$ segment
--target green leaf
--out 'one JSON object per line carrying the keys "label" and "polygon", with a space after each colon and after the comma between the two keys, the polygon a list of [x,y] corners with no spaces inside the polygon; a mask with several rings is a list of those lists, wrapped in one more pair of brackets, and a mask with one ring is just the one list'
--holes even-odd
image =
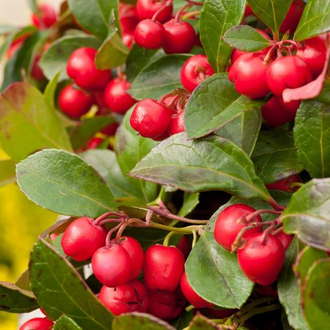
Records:
{"label": "green leaf", "polygon": [[70,128],[68,133],[71,141],[72,146],[74,150],[78,149],[85,145],[88,141],[91,138],[98,132],[104,128],[114,123],[115,121],[113,117],[101,116],[95,116],[97,117],[88,118],[84,119],[75,126]]}
{"label": "green leaf", "polygon": [[309,0],[305,7],[304,11],[294,35],[294,39],[297,41],[302,41],[329,31],[330,29],[330,1]]}
{"label": "green leaf", "polygon": [[269,131],[261,131],[253,153],[251,158],[254,164],[259,177],[266,183],[272,183],[286,178],[291,175],[300,173],[304,168],[299,161],[293,139],[292,133],[288,131],[273,130]]}
{"label": "green leaf", "polygon": [[48,83],[45,89],[44,93],[44,97],[46,101],[47,101],[51,108],[55,109],[55,95],[58,83],[58,80],[60,73],[59,71]]}
{"label": "green leaf", "polygon": [[118,11],[119,1],[117,0],[68,0],[69,6],[74,16],[80,25],[85,29],[101,39],[102,40],[106,39],[109,31],[109,29],[112,24],[112,11],[114,11],[115,21],[116,27],[120,32],[119,15]]}
{"label": "green leaf", "polygon": [[17,27],[10,25],[0,25],[0,35],[8,34],[13,32],[17,31]]}
{"label": "green leaf", "polygon": [[[233,131],[233,127],[237,127],[237,122],[245,123],[247,117],[246,113],[251,111],[253,113],[260,112],[259,108],[263,105],[263,102],[250,99],[237,93],[235,87],[228,79],[228,73],[216,74],[202,82],[195,90],[187,103],[185,113],[185,128],[189,138],[197,138],[202,137],[222,128],[227,129],[227,134],[237,140],[237,135],[242,137],[247,134],[244,133],[244,124],[239,134]],[[260,128],[261,115],[251,116],[256,122],[256,126]],[[230,127],[225,127],[230,124]]]}
{"label": "green leaf", "polygon": [[293,263],[294,263],[299,252],[299,247],[298,242],[295,238],[291,243],[286,253],[286,259],[278,280],[278,289],[279,299],[281,303],[285,310],[289,323],[294,329],[299,330],[307,330],[308,328],[305,322],[303,317],[302,312],[300,301],[301,298],[300,289],[298,285],[298,282],[293,272],[292,267]]}
{"label": "green leaf", "polygon": [[181,86],[180,72],[184,63],[189,59],[190,55],[168,55],[157,60],[144,67],[133,81],[130,89],[130,93],[134,98],[139,100],[149,98],[157,99],[164,95]]}
{"label": "green leaf", "polygon": [[[150,139],[144,138],[137,134],[135,130],[130,125],[129,120],[132,111],[131,110],[126,113],[122,123],[116,133],[115,140],[115,147],[114,145],[118,163],[124,175],[127,175],[136,165],[144,157],[148,154],[157,143]],[[142,201],[149,202],[155,199],[157,195],[158,186],[152,183],[141,180],[131,179],[131,182],[139,192],[139,196],[143,196]]]}
{"label": "green leaf", "polygon": [[68,150],[72,150],[66,131],[62,126],[54,111],[50,107],[38,89],[26,83],[14,83],[4,93],[0,95],[0,142],[5,152],[15,161],[19,161],[25,158],[30,154],[38,150],[45,148],[55,148]]}
{"label": "green leaf", "polygon": [[14,182],[16,181],[15,170],[15,162],[9,159],[10,160],[1,160],[0,163],[0,187],[1,187]]}
{"label": "green leaf", "polygon": [[191,330],[215,330],[219,329],[219,328],[216,323],[213,323],[213,322],[202,315],[201,314],[195,316],[192,321],[189,325],[188,329]]}
{"label": "green leaf", "polygon": [[56,330],[82,330],[82,328],[78,326],[76,322],[75,322],[70,318],[65,315],[62,315],[56,322],[53,329]]}
{"label": "green leaf", "polygon": [[314,99],[317,101],[325,103],[329,105],[330,103],[330,80],[328,79],[327,78],[324,82],[324,85],[321,94],[320,94]]}
{"label": "green leaf", "polygon": [[95,60],[96,67],[101,70],[110,69],[114,68],[121,65],[125,63],[127,56],[129,52],[128,48],[124,45],[118,33],[117,29],[115,29],[110,31],[108,37],[104,41],[97,54]]}
{"label": "green leaf", "polygon": [[10,313],[25,313],[30,312],[38,308],[38,304],[32,291],[23,290],[14,284],[6,282],[0,282],[0,311]]}
{"label": "green leaf", "polygon": [[22,273],[15,283],[15,285],[21,289],[28,291],[31,291],[30,282],[29,273],[28,269]]}
{"label": "green leaf", "polygon": [[33,13],[37,14],[39,10],[37,3],[37,1],[35,0],[28,0],[28,3],[30,8]]}
{"label": "green leaf", "polygon": [[246,4],[246,0],[205,0],[201,11],[200,20],[200,38],[207,57],[210,63],[216,72],[224,72],[231,53],[231,48],[222,38],[225,32],[234,26],[239,25],[243,17]]}
{"label": "green leaf", "polygon": [[116,210],[114,199],[108,186],[102,177],[91,167],[84,162],[81,158],[74,154],[60,150],[48,149],[37,153],[29,157],[17,165],[17,181],[22,191],[35,203],[55,212],[66,215],[79,216],[87,216],[95,218],[107,212]]}
{"label": "green leaf", "polygon": [[221,137],[212,136],[198,140],[187,140],[185,132],[171,137],[161,143],[150,152],[130,173],[131,176],[174,187],[191,193],[203,191],[216,190],[222,190],[237,196],[245,198],[250,198],[257,197],[261,199],[270,201],[272,199],[261,181],[255,173],[253,163],[245,153],[233,143]]}
{"label": "green leaf", "polygon": [[216,242],[212,233],[208,232],[204,232],[200,237],[199,241],[192,250],[186,262],[185,267],[189,283],[197,294],[206,300],[218,306],[226,308],[240,308],[246,302],[252,291],[254,283],[247,279],[241,270],[237,262],[236,254],[232,254],[224,249]]}
{"label": "green leaf", "polygon": [[83,47],[89,47],[97,49],[100,47],[101,43],[99,40],[92,36],[80,33],[82,34],[78,34],[65,36],[55,41],[48,49],[43,55],[40,61],[40,65],[46,77],[50,80],[59,72],[61,72],[58,81],[62,81],[68,78],[66,71],[67,62],[71,54],[77,49]]}
{"label": "green leaf", "polygon": [[188,326],[194,315],[194,311],[192,310],[188,312],[185,309],[180,315],[180,316],[173,321],[172,320],[171,325],[175,327],[175,329],[179,330],[183,330]]}
{"label": "green leaf", "polygon": [[118,164],[115,153],[109,150],[90,150],[80,155],[88,164],[96,169],[105,180],[109,186],[112,193],[115,198],[120,197],[136,197],[142,200],[144,199],[141,189],[134,185],[133,180],[123,174]]}
{"label": "green leaf", "polygon": [[129,329],[140,330],[176,330],[172,326],[165,322],[153,316],[148,314],[138,313],[127,313],[129,314],[122,315],[114,319],[112,327],[113,330],[125,330]]}
{"label": "green leaf", "polygon": [[239,25],[234,27],[233,27],[226,32],[223,38],[225,42],[226,42],[232,47],[244,51],[253,52],[261,50],[271,46],[271,42],[262,35],[255,29],[247,25]]}
{"label": "green leaf", "polygon": [[178,211],[178,216],[184,217],[191,213],[199,203],[199,195],[201,194],[197,193],[192,194],[190,193],[184,193],[184,197],[183,204],[179,212]]}
{"label": "green leaf", "polygon": [[278,41],[279,38],[279,30],[282,23],[290,7],[292,0],[273,0],[269,1],[257,0],[247,0],[251,8],[256,15],[258,17],[270,28],[276,37]]}
{"label": "green leaf", "polygon": [[330,205],[330,178],[325,179],[313,179],[300,188],[297,192],[292,195],[292,198],[289,204],[281,216],[284,226],[284,232],[297,234],[298,238],[308,245],[321,249],[330,251],[330,239],[329,235],[330,217],[329,209]]}
{"label": "green leaf", "polygon": [[104,330],[111,329],[113,317],[109,310],[103,305],[87,286],[78,273],[69,263],[65,258],[55,251],[53,247],[41,238],[36,244],[31,252],[30,265],[31,286],[41,306],[52,319],[56,319],[64,314],[69,317],[83,329]]}
{"label": "green leaf", "polygon": [[330,145],[328,142],[330,139],[330,106],[316,101],[308,101],[302,103],[297,112],[295,123],[294,133],[295,145],[298,151],[298,156],[300,160],[312,177],[325,177],[330,176]]}

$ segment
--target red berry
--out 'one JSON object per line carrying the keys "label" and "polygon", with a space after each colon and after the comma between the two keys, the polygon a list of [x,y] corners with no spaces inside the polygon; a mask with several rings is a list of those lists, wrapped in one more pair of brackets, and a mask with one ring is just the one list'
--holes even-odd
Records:
{"label": "red berry", "polygon": [[110,125],[101,130],[102,133],[108,136],[113,136],[115,135],[118,128],[119,128],[119,124],[118,123],[114,123]]}
{"label": "red berry", "polygon": [[131,115],[130,119],[130,123],[134,130],[136,130],[140,135],[144,137],[155,138],[159,137],[168,131],[170,123],[171,117],[173,113],[170,109],[154,100],[150,99],[146,99],[137,103]]}
{"label": "red berry", "polygon": [[281,231],[276,237],[282,244],[284,249],[287,250],[290,245],[292,241],[294,236],[293,235],[289,235]]}
{"label": "red berry", "polygon": [[186,260],[190,252],[192,247],[190,242],[189,241],[186,236],[182,236],[177,246],[177,247],[182,253]]}
{"label": "red berry", "polygon": [[248,5],[247,5],[245,10],[244,17],[248,16],[255,15],[252,10],[250,6]]}
{"label": "red berry", "polygon": [[276,97],[272,97],[262,108],[262,115],[264,119],[265,120],[271,125],[276,127],[277,126],[281,126],[295,119],[295,113],[289,111],[278,103],[278,99]]}
{"label": "red berry", "polygon": [[168,4],[168,6],[161,11],[157,16],[157,20],[162,23],[167,21],[171,18],[173,10],[173,4],[168,2],[170,1],[162,0],[138,0],[136,6],[136,7],[140,20],[149,19],[151,19],[156,12],[162,7],[166,4]]}
{"label": "red berry", "polygon": [[161,47],[163,43],[165,32],[163,25],[157,21],[153,21],[149,19],[147,19],[140,22],[137,26],[134,33],[135,39],[136,44],[140,47],[148,49],[157,49]]}
{"label": "red berry", "polygon": [[88,142],[87,149],[96,149],[101,145],[104,140],[103,138],[98,137],[94,137]]}
{"label": "red berry", "polygon": [[91,263],[94,274],[97,279],[104,285],[109,287],[113,287],[125,284],[130,280],[131,272],[131,259],[128,253],[124,248],[117,244],[112,244],[108,247],[103,247],[99,249],[93,254]]}
{"label": "red berry", "polygon": [[282,244],[279,239],[278,239],[272,235],[268,235],[263,242],[263,233],[258,233],[248,237],[247,236],[245,245],[243,248],[238,250],[238,262],[245,275],[252,281],[261,285],[269,285],[276,281],[279,273],[281,270],[285,260],[285,251]]}
{"label": "red berry", "polygon": [[180,284],[182,292],[190,304],[199,309],[204,308],[212,308],[213,304],[208,302],[199,296],[193,289],[189,283],[187,277],[186,272],[184,272],[181,278]]}
{"label": "red berry", "polygon": [[247,96],[252,99],[260,98],[265,96],[269,93],[269,89],[266,82],[266,75],[268,67],[263,61],[263,55],[256,53],[249,53],[241,56],[234,62],[229,71],[229,80],[233,82],[237,91],[242,94]]}
{"label": "red berry", "polygon": [[106,87],[104,94],[104,98],[107,105],[110,109],[113,112],[121,114],[125,114],[136,102],[127,91],[130,87],[131,84],[123,78],[116,78],[111,80]]}
{"label": "red berry", "polygon": [[[242,229],[248,225],[241,220],[242,216],[247,216],[255,212],[256,210],[248,205],[242,204],[236,204],[229,206],[219,213],[215,224],[214,233],[215,240],[227,250],[231,252],[232,246],[237,236]],[[261,228],[254,228],[244,233],[243,237],[245,238],[257,232],[261,232]],[[260,215],[253,220],[253,222],[262,222]]]}
{"label": "red berry", "polygon": [[169,130],[169,134],[172,135],[180,133],[185,131],[184,122],[184,111],[181,111],[180,113],[172,115]]}
{"label": "red berry", "polygon": [[39,64],[41,57],[41,55],[39,54],[37,54],[34,59],[32,66],[31,73],[31,77],[36,80],[41,80],[45,78],[44,74]]}
{"label": "red berry", "polygon": [[21,326],[19,330],[51,330],[54,324],[54,322],[45,318],[34,318],[26,322]]}
{"label": "red berry", "polygon": [[192,93],[195,88],[203,81],[214,74],[214,70],[208,61],[206,55],[195,55],[188,59],[184,64],[181,70],[181,82],[185,89]]}
{"label": "red berry", "polygon": [[284,90],[288,88],[297,88],[309,83],[312,79],[311,71],[305,62],[300,58],[296,56],[288,56],[284,57],[278,58],[270,64],[267,72],[266,77],[267,84],[270,90],[276,95],[281,96]]}
{"label": "red berry", "polygon": [[292,189],[291,184],[296,182],[300,183],[301,181],[298,175],[292,175],[286,178],[287,179],[280,180],[274,183],[268,184],[266,186],[268,190],[279,190],[289,192],[293,192],[297,190],[297,187],[293,188]]}
{"label": "red berry", "polygon": [[39,7],[39,13],[37,14],[33,14],[32,17],[33,25],[34,25],[39,29],[43,30],[48,28],[54,24],[56,22],[57,18],[56,12],[52,6],[48,4],[41,4]]}
{"label": "red berry", "polygon": [[72,118],[79,118],[85,114],[89,111],[94,102],[93,96],[79,89],[74,88],[73,85],[68,85],[61,91],[59,97],[58,102],[59,106],[63,113]]}
{"label": "red berry", "polygon": [[137,12],[136,7],[129,4],[120,4],[119,12],[120,22],[121,28],[123,33],[130,31],[133,31],[139,22],[139,18]]}
{"label": "red berry", "polygon": [[111,313],[117,316],[123,313],[138,312],[146,313],[149,307],[149,300],[147,291],[145,287],[141,282],[137,280],[133,280],[125,284],[114,287],[103,286],[99,294],[99,298],[102,303],[111,311]]}
{"label": "red berry", "polygon": [[104,227],[93,225],[93,219],[85,217],[82,217],[72,222],[65,231],[61,239],[61,243],[63,250],[66,255],[71,256],[74,260],[79,261],[83,261],[91,258],[95,251],[104,246],[107,233]]}
{"label": "red berry", "polygon": [[126,31],[128,32],[123,32],[122,37],[122,41],[127,48],[130,49],[133,47],[134,41],[134,31]]}
{"label": "red berry", "polygon": [[292,3],[284,20],[280,27],[280,32],[284,33],[288,31],[290,32],[290,34],[294,33],[297,27],[301,17],[304,10],[305,5],[304,1],[300,0],[294,0]]}
{"label": "red berry", "polygon": [[93,91],[103,89],[106,85],[111,77],[111,70],[101,70],[97,69],[94,62],[97,51],[95,49],[87,47],[83,47],[76,50],[71,54],[68,60],[67,65],[67,73],[70,78],[74,79],[75,83],[82,88]]}
{"label": "red berry", "polygon": [[195,31],[193,27],[189,23],[182,21],[176,22],[174,19],[164,24],[165,33],[164,35],[163,48],[166,54],[179,53],[189,53],[193,47],[195,42]]}
{"label": "red berry", "polygon": [[316,78],[322,71],[324,67],[326,59],[326,50],[327,52],[325,41],[322,36],[318,36],[307,40],[304,43],[303,49],[298,49],[296,53],[297,56],[304,60],[307,65],[308,65],[312,72],[313,77]]}
{"label": "red berry", "polygon": [[130,264],[131,270],[130,279],[133,279],[138,277],[142,269],[143,265],[144,257],[144,253],[142,247],[139,242],[135,239],[131,237],[127,236],[123,236],[118,244],[126,250],[131,260]]}
{"label": "red berry", "polygon": [[277,95],[276,100],[280,106],[284,108],[288,111],[293,112],[295,114],[297,111],[301,103],[301,101],[300,100],[296,101],[284,102],[283,98]]}
{"label": "red berry", "polygon": [[178,248],[171,246],[168,247],[160,245],[153,245],[146,250],[145,255],[145,260],[143,270],[145,282],[148,288],[152,290],[156,290],[173,291],[178,287],[184,268],[185,259],[182,253]]}

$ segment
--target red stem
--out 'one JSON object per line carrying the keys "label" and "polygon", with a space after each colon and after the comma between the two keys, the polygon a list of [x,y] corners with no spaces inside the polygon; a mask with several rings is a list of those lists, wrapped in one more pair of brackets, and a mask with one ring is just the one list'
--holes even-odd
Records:
{"label": "red stem", "polygon": [[120,223],[109,231],[106,237],[106,246],[108,249],[111,245],[111,237],[114,232],[122,226],[122,222]]}
{"label": "red stem", "polygon": [[119,218],[123,218],[124,216],[124,214],[123,213],[113,212],[108,212],[104,214],[97,218],[97,219],[92,223],[97,226],[98,225],[100,224],[98,223],[105,219],[109,216],[115,216]]}
{"label": "red stem", "polygon": [[185,9],[194,5],[195,4],[188,3],[187,4],[180,8],[176,14],[174,20],[175,23],[179,22],[180,18],[180,17],[182,13]]}
{"label": "red stem", "polygon": [[161,7],[157,10],[151,19],[151,21],[156,21],[158,16],[160,12],[164,11],[163,10],[171,5],[173,1],[171,0],[169,1],[168,1]]}

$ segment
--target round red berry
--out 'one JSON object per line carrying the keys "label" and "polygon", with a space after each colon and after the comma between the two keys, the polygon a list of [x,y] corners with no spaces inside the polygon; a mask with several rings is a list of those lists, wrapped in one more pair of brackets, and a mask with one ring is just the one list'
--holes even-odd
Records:
{"label": "round red berry", "polygon": [[283,98],[279,96],[277,96],[276,99],[277,103],[282,107],[288,111],[293,112],[295,114],[297,111],[301,103],[301,101],[300,100],[296,100],[288,102],[284,102]]}
{"label": "round red berry", "polygon": [[136,44],[140,47],[148,49],[157,49],[162,47],[164,38],[165,32],[163,25],[157,21],[153,21],[149,19],[147,19],[140,22],[135,29],[134,35]]}
{"label": "round red berry", "polygon": [[185,235],[183,236],[182,236],[177,246],[177,247],[182,253],[186,260],[191,250],[192,246],[187,237]]}
{"label": "round red berry", "polygon": [[45,318],[34,318],[26,322],[21,326],[19,330],[51,330],[54,324],[54,322]]}
{"label": "round red berry", "polygon": [[182,112],[172,115],[170,123],[169,132],[170,135],[179,134],[177,133],[183,132],[185,131],[184,122],[184,111],[180,111]]}
{"label": "round red berry", "polygon": [[157,20],[162,23],[167,21],[171,18],[173,10],[172,0],[170,3],[168,0],[138,0],[136,6],[136,7],[140,20],[149,19],[153,18],[154,14],[162,7],[166,4],[167,4],[166,8],[163,9],[157,16]]}
{"label": "round red berry", "polygon": [[32,16],[33,26],[34,24],[37,28],[42,30],[50,27],[56,22],[57,18],[56,12],[52,6],[48,4],[41,4],[39,7],[39,13],[35,14],[35,12]]}
{"label": "round red berry", "polygon": [[122,32],[124,33],[129,31],[133,31],[139,22],[139,18],[138,16],[136,7],[132,5],[128,4],[122,4],[121,2],[119,9],[120,24]]}
{"label": "round red berry", "polygon": [[275,237],[282,243],[284,249],[287,250],[290,245],[292,241],[294,236],[292,235],[287,234],[282,231]]}

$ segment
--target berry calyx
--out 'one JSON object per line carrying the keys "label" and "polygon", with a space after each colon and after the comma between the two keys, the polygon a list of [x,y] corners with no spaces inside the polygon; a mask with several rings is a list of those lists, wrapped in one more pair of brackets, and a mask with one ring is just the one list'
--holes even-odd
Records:
{"label": "berry calyx", "polygon": [[266,74],[268,69],[268,65],[263,62],[263,55],[255,53],[249,53],[241,56],[234,62],[229,71],[229,80],[234,83],[236,90],[240,93],[252,99],[260,98],[265,96],[270,92],[269,88],[266,82]]}
{"label": "berry calyx", "polygon": [[140,22],[135,29],[134,35],[136,44],[140,47],[148,49],[157,49],[162,47],[165,34],[165,31],[163,25],[156,21],[154,21],[147,19]]}
{"label": "berry calyx", "polygon": [[264,237],[263,233],[257,233],[246,238],[244,247],[238,250],[238,262],[240,267],[246,276],[252,281],[261,285],[266,286],[271,284],[277,280],[278,275],[282,268],[285,260],[285,251],[283,246],[279,239],[272,235]]}
{"label": "berry calyx", "polygon": [[162,23],[167,21],[171,18],[173,10],[173,8],[172,1],[166,0],[138,0],[136,6],[137,12],[140,19],[141,20],[148,19],[152,19],[155,13],[163,7],[165,7],[158,13],[157,17],[157,20]]}
{"label": "berry calyx", "polygon": [[83,217],[73,221],[68,227],[65,231],[61,239],[61,245],[65,254],[72,257],[75,261],[82,261],[87,260],[92,257],[95,251],[104,246],[107,233],[105,228],[101,226],[93,225],[93,219],[85,217]]}
{"label": "berry calyx", "polygon": [[267,189],[270,190],[279,190],[289,192],[294,192],[299,188],[297,187],[292,187],[292,184],[296,182],[296,183],[300,183],[301,181],[298,175],[292,175],[286,178],[287,179],[280,180],[276,182],[268,184],[266,184]]}
{"label": "berry calyx", "polygon": [[170,109],[154,100],[150,99],[146,99],[137,103],[131,115],[130,119],[130,123],[134,130],[136,130],[140,135],[144,137],[155,138],[159,137],[167,132],[170,124],[171,117],[173,113]]}
{"label": "berry calyx", "polygon": [[169,128],[169,133],[171,136],[185,131],[184,122],[184,111],[181,111],[180,113],[172,115]]}
{"label": "berry calyx", "polygon": [[192,93],[195,88],[203,81],[214,74],[214,70],[208,61],[206,55],[195,55],[188,59],[184,64],[181,70],[181,82],[185,89]]}
{"label": "berry calyx", "polygon": [[146,313],[149,307],[149,303],[148,292],[143,283],[137,280],[133,280],[125,284],[112,287],[103,286],[99,294],[99,300],[116,316],[120,315],[124,313],[137,312]]}
{"label": "berry calyx", "polygon": [[143,271],[145,282],[148,288],[152,290],[174,291],[178,287],[184,268],[185,259],[181,251],[177,248],[173,246],[153,245],[146,250],[145,255],[145,260],[144,264]]}
{"label": "berry calyx", "polygon": [[80,87],[85,89],[94,91],[102,89],[105,87],[111,77],[111,70],[101,70],[97,69],[94,62],[97,51],[93,48],[86,47],[82,47],[74,51],[70,56],[67,63],[67,73],[70,78],[74,79],[75,83]]}
{"label": "berry calyx", "polygon": [[51,330],[54,324],[54,322],[46,318],[34,318],[26,322],[21,326],[19,330]]}
{"label": "berry calyx", "polygon": [[[236,239],[240,231],[244,228],[248,226],[248,223],[244,222],[244,217],[248,216],[256,211],[255,209],[247,205],[243,204],[234,204],[224,209],[218,216],[215,224],[214,233],[215,240],[227,250],[230,251],[232,250],[232,246]],[[247,231],[243,234],[243,239],[257,232],[261,232],[261,228],[257,227],[258,228],[253,228]],[[252,222],[262,222],[261,216],[257,216]]]}
{"label": "berry calyx", "polygon": [[54,9],[51,5],[47,4],[41,4],[39,7],[39,13],[37,14],[33,13],[32,18],[33,25],[37,27],[38,29],[42,30],[46,29],[50,27],[55,23],[57,19],[57,15]]}
{"label": "berry calyx", "polygon": [[127,91],[129,90],[131,83],[127,82],[125,78],[115,78],[108,83],[104,92],[104,98],[107,105],[111,111],[120,114],[125,114],[136,102]]}
{"label": "berry calyx", "polygon": [[93,96],[81,90],[76,88],[72,85],[68,85],[61,91],[59,96],[58,103],[60,109],[63,113],[72,118],[79,118],[87,113],[90,109],[94,102]]}

